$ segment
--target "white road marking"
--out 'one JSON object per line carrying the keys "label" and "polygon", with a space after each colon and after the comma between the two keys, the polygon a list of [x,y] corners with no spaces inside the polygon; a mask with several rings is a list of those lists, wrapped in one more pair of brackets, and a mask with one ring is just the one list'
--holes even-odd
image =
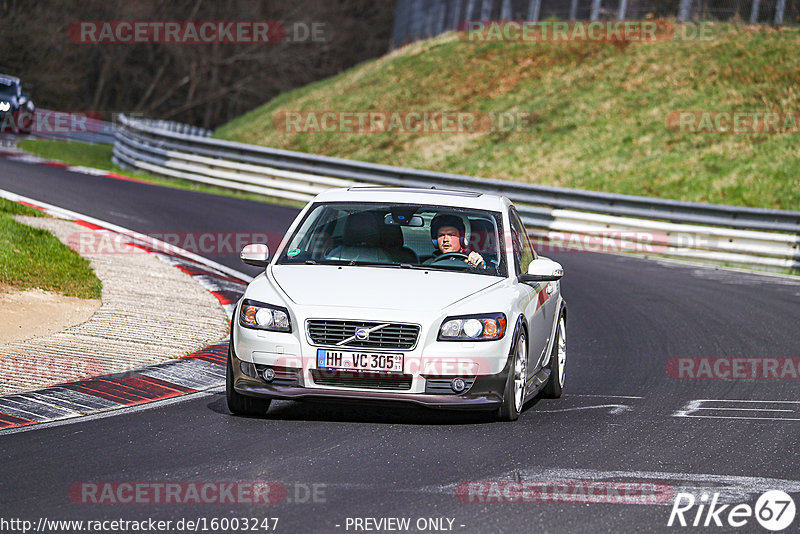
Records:
{"label": "white road marking", "polygon": [[[740,399],[695,399],[687,402],[682,409],[674,411],[672,417],[691,418],[722,419],[758,420],[771,421],[800,421],[800,409],[786,409],[794,407],[800,408],[800,401],[764,400]],[[725,412],[735,411],[748,412],[762,412],[768,415],[760,416],[740,415],[702,414],[701,410]],[[787,413],[798,417],[768,417],[777,413]],[[725,403],[729,405],[717,406],[712,403]],[[754,406],[760,404],[766,406]]]}
{"label": "white road marking", "polygon": [[644,397],[638,396],[614,395],[589,394],[566,394],[565,397],[589,397],[612,398],[635,399],[641,399]]}
{"label": "white road marking", "polygon": [[616,415],[628,411],[632,411],[632,407],[622,404],[604,404],[602,405],[567,408],[551,410],[531,410],[531,413],[556,413],[574,411],[593,409],[611,408],[608,413]]}
{"label": "white road marking", "polygon": [[728,408],[722,407],[716,408],[718,407],[710,408],[701,407],[697,410],[719,410],[742,411],[766,411],[783,412],[787,412],[794,413],[794,410],[774,409],[770,409],[748,408]]}

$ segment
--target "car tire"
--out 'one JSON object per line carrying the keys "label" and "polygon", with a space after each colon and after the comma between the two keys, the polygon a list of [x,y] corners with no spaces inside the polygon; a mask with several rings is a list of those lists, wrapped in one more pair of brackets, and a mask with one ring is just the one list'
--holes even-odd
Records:
{"label": "car tire", "polygon": [[562,313],[559,318],[548,367],[551,371],[549,380],[542,393],[543,397],[548,398],[560,398],[563,392],[565,376],[565,369],[567,353],[566,338],[566,319],[564,314]]}
{"label": "car tire", "polygon": [[524,329],[520,328],[513,345],[512,354],[509,359],[509,368],[504,391],[502,404],[498,410],[497,417],[500,421],[504,421],[508,422],[517,420],[521,412],[525,399],[525,388],[527,357],[527,341]]}
{"label": "car tire", "polygon": [[233,384],[233,377],[231,348],[229,344],[226,372],[226,397],[228,409],[235,415],[245,415],[256,416],[265,415],[269,408],[271,403],[271,399],[264,399],[251,397],[243,395],[235,391]]}

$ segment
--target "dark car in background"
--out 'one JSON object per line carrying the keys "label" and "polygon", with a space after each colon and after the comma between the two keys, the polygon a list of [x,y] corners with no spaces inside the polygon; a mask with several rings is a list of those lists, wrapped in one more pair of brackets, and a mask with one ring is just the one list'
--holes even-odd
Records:
{"label": "dark car in background", "polygon": [[23,85],[19,78],[0,73],[0,133],[30,133],[33,128],[35,117],[35,106],[27,90]]}

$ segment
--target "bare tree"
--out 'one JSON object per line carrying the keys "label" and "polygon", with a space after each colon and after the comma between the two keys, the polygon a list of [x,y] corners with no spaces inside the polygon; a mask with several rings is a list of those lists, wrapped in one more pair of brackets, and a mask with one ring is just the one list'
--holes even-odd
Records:
{"label": "bare tree", "polygon": [[[178,120],[209,128],[224,123],[286,91],[335,74],[360,62],[383,54],[389,48],[396,1],[350,0],[293,0],[277,1],[221,0],[85,0],[70,2],[55,0],[0,0],[0,16],[4,22],[0,35],[0,72],[16,75],[35,85],[34,98],[40,107],[69,110],[92,110],[108,114],[119,111],[143,113],[152,117]],[[308,37],[299,41],[284,40],[274,44],[249,43],[169,44],[164,43],[110,44],[91,44],[75,42],[69,36],[70,24],[81,21],[280,21],[287,29],[289,37]],[[322,25],[321,39],[313,40],[307,31],[313,24]]]}

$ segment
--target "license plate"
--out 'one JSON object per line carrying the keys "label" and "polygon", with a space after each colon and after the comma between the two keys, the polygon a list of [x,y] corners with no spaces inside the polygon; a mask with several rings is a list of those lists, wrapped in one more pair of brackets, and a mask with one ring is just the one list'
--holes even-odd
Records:
{"label": "license plate", "polygon": [[360,353],[362,352],[339,351],[323,349],[317,349],[317,369],[333,369],[379,371],[403,372],[403,354]]}

